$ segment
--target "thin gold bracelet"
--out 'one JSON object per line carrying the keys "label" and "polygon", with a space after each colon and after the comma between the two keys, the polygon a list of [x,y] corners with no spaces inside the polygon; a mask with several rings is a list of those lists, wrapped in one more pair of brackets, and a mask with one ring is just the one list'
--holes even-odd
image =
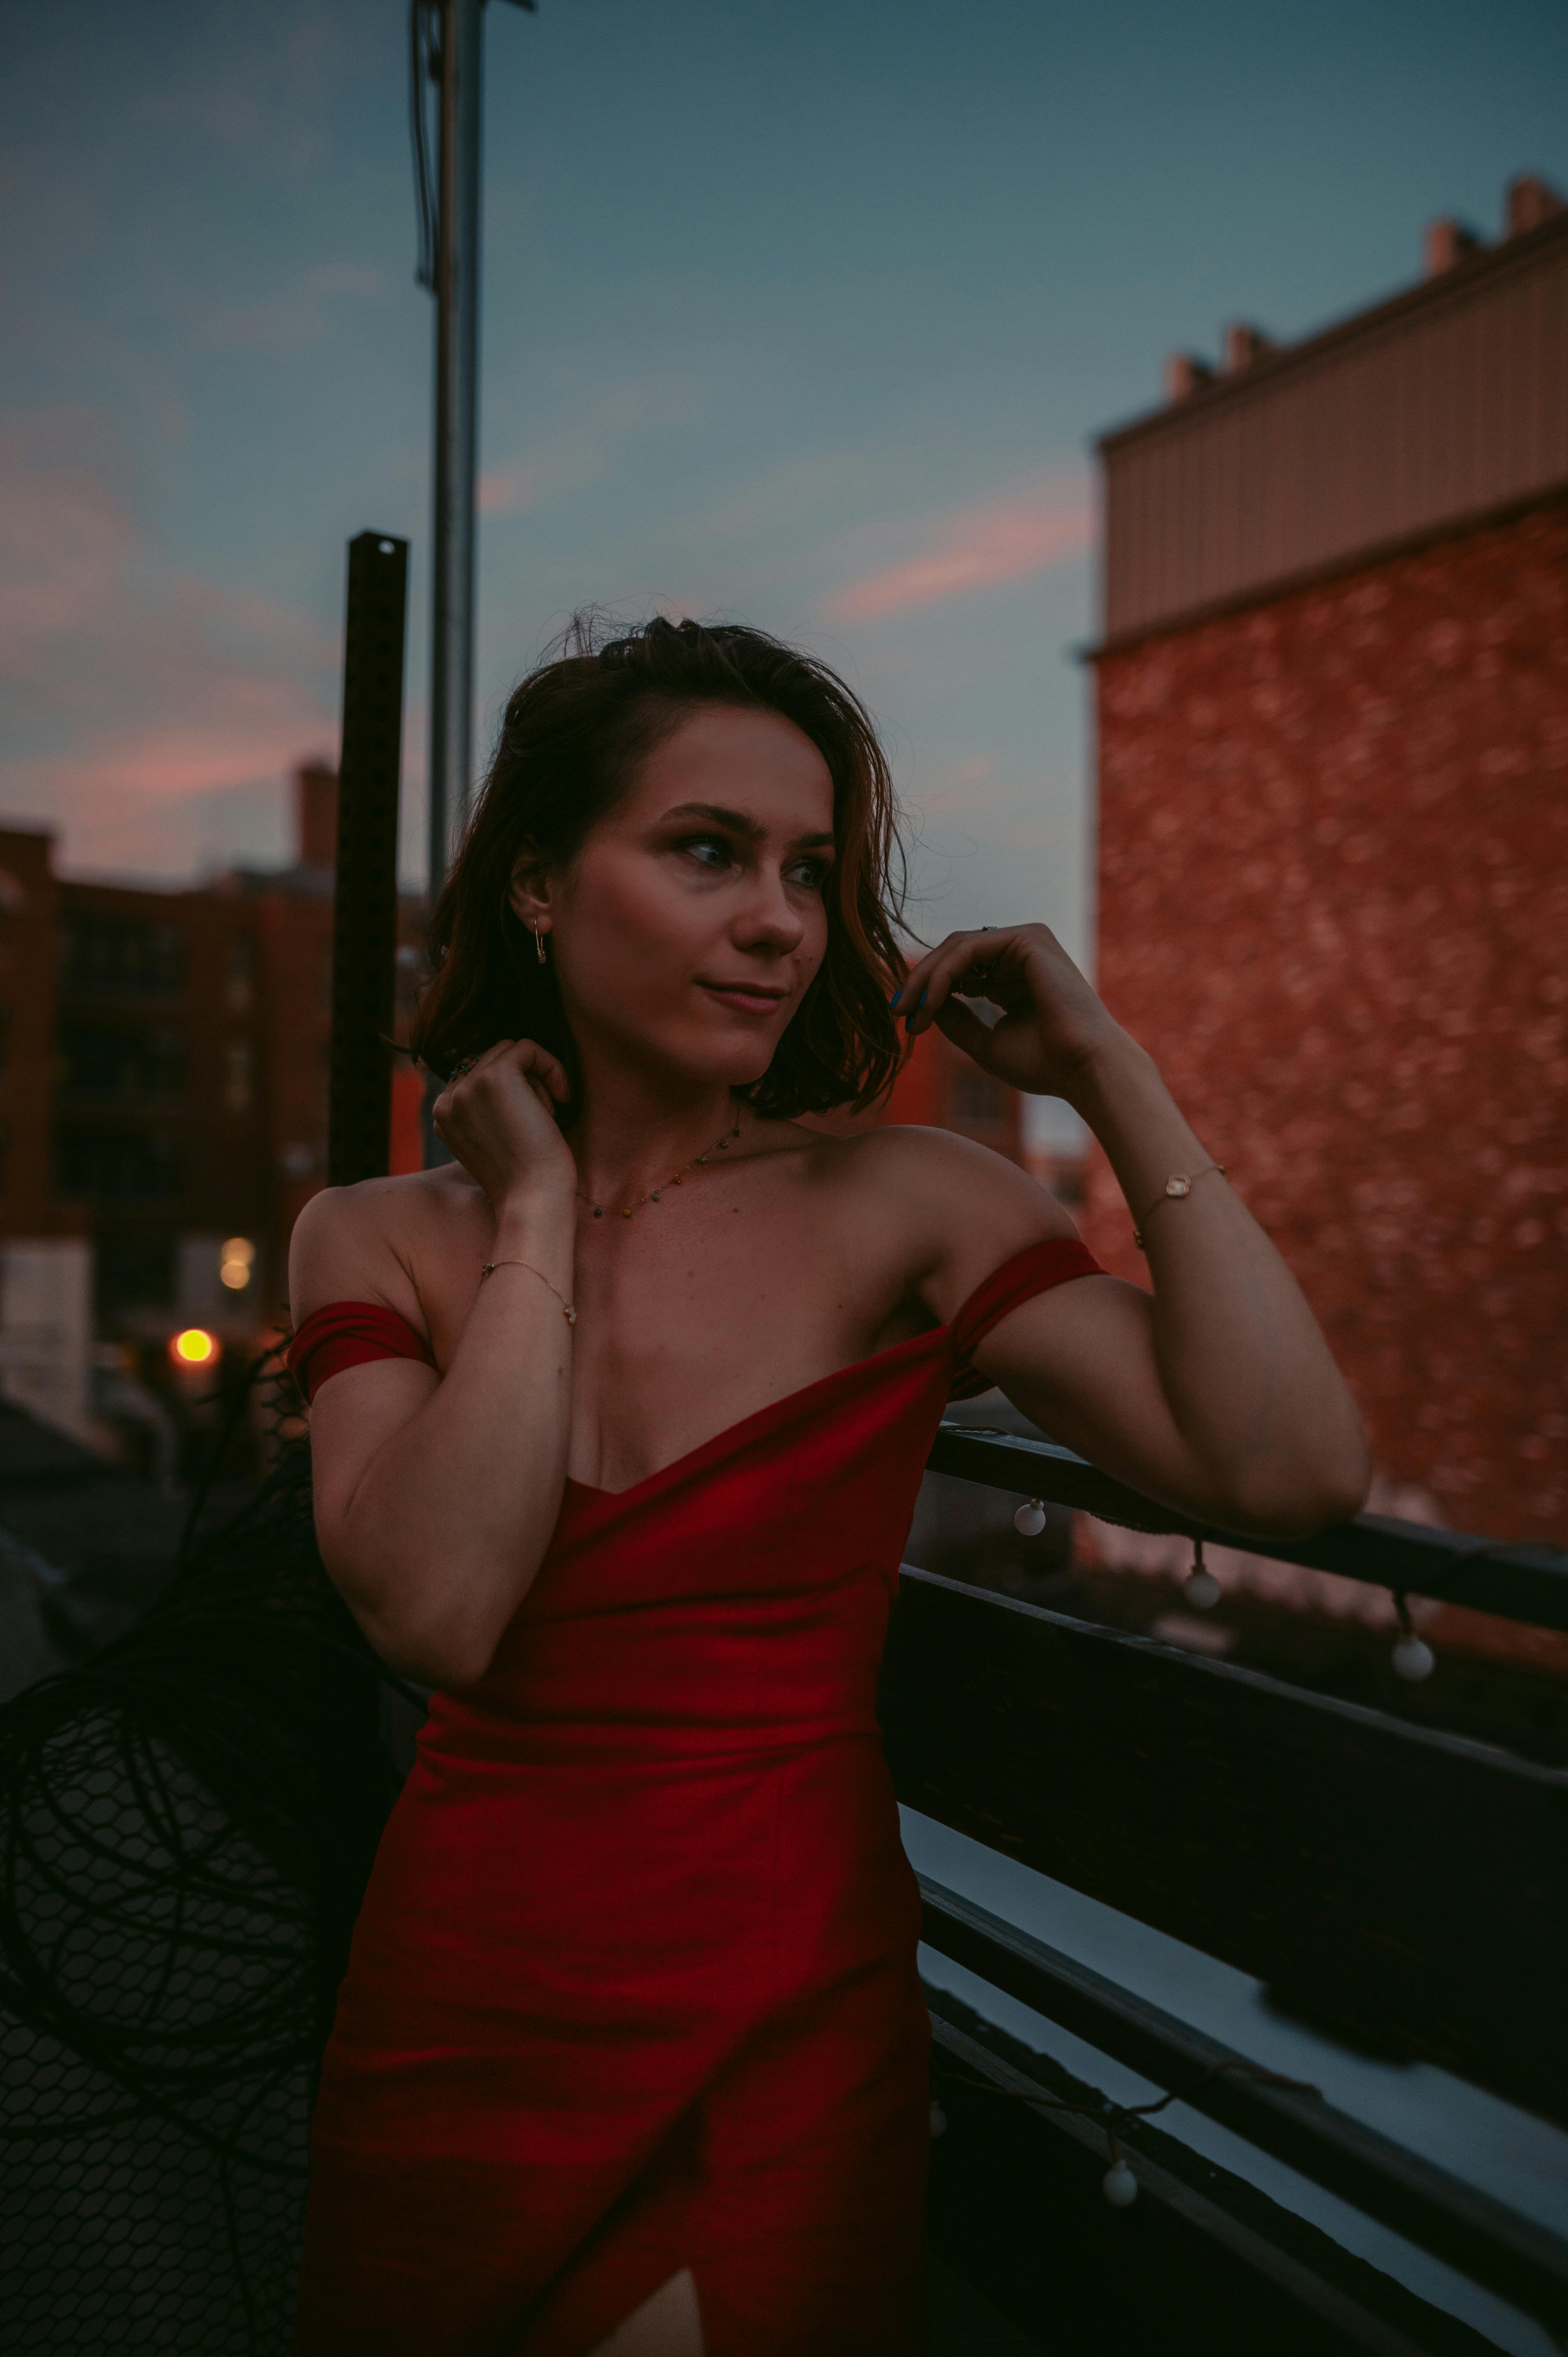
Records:
{"label": "thin gold bracelet", "polygon": [[491,1275],[497,1268],[516,1265],[533,1275],[553,1293],[562,1307],[566,1322],[575,1327],[577,1318],[576,1310],[542,1273],[530,1264],[520,1259],[510,1259],[481,1265],[481,1283]]}
{"label": "thin gold bracelet", "polygon": [[1143,1230],[1154,1210],[1167,1199],[1182,1199],[1188,1195],[1197,1178],[1211,1170],[1225,1176],[1225,1165],[1212,1160],[1190,1173],[1173,1173],[1167,1179],[1160,1193],[1136,1221],[1133,1229],[1133,1242],[1140,1251],[1146,1251]]}

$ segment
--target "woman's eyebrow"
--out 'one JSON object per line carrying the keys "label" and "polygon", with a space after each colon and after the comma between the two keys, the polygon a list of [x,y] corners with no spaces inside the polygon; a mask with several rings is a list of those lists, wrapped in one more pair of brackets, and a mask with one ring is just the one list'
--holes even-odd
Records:
{"label": "woman's eyebrow", "polygon": [[[699,819],[723,827],[753,843],[766,841],[768,829],[753,816],[724,806],[693,802],[671,807],[663,813],[661,823],[685,819]],[[811,832],[795,838],[795,848],[832,847],[835,839],[830,830]]]}
{"label": "woman's eyebrow", "polygon": [[696,802],[672,806],[663,813],[663,823],[678,819],[699,819],[716,824],[753,841],[765,840],[767,829],[752,816],[723,806]]}

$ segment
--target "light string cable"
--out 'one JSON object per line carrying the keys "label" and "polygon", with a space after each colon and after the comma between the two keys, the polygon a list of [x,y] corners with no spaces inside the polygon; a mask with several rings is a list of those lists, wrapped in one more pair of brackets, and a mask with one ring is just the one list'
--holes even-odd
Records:
{"label": "light string cable", "polygon": [[1112,2206],[1128,2207],[1136,2195],[1136,2180],[1122,2151],[1119,2134],[1132,2122],[1155,2116],[1173,2104],[1188,2102],[1214,2079],[1226,2075],[1239,2076],[1257,2084],[1323,2099],[1320,2086],[1289,2077],[1240,2057],[1230,2057],[1210,2065],[1187,2085],[1143,2104],[1115,2104],[1101,2097],[1094,2104],[1079,2104],[1045,2093],[1005,2087],[971,2074],[950,2073],[950,2082],[1006,2101],[1082,2118],[1105,2132],[1110,2167],[1101,2187]]}
{"label": "light string cable", "polygon": [[417,228],[416,284],[432,292],[435,292],[438,202],[428,113],[430,87],[440,83],[440,7],[431,0],[411,0],[409,21],[409,92],[410,127]]}
{"label": "light string cable", "polygon": [[[1421,1684],[1433,1675],[1438,1656],[1414,1626],[1409,1598],[1412,1591],[1433,1605],[1449,1600],[1455,1575],[1471,1565],[1495,1560],[1502,1552],[1518,1552],[1515,1543],[1481,1539],[1455,1549],[1444,1565],[1426,1577],[1419,1592],[1390,1583],[1388,1588],[1396,1619],[1397,1634],[1391,1658],[1396,1674],[1407,1684]],[[1185,1600],[1199,1612],[1210,1612],[1224,1599],[1225,1590],[1203,1560],[1206,1535],[1219,1545],[1228,1543],[1211,1534],[1194,1533],[1192,1562],[1181,1586]],[[1044,1499],[1032,1496],[1014,1512],[1015,1526],[1023,1536],[1036,1537],[1046,1529],[1047,1518]],[[1095,1518],[1123,1529],[1144,1533],[1159,1525],[1125,1519],[1098,1508]],[[1348,1579],[1348,1574],[1329,1574]]]}

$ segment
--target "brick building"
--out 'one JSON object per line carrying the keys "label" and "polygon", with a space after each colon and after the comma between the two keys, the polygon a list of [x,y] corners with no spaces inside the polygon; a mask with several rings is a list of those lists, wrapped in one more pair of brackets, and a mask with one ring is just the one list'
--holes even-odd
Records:
{"label": "brick building", "polygon": [[[1110,1007],[1154,1053],[1196,1128],[1291,1262],[1357,1394],[1384,1472],[1433,1492],[1450,1523],[1511,1538],[1568,1540],[1568,210],[1538,179],[1509,188],[1503,235],[1489,246],[1452,222],[1428,231],[1425,279],[1394,298],[1287,349],[1233,327],[1218,369],[1180,355],[1168,366],[1164,406],[1104,438],[1104,613],[1097,652],[1100,984]],[[1119,1271],[1140,1269],[1119,1191],[1098,1155],[1090,1170],[1089,1241]]]}
{"label": "brick building", "polygon": [[[289,1233],[300,1206],[325,1179],[337,787],[332,770],[311,764],[296,775],[297,858],[286,870],[237,870],[197,889],[166,891],[57,877],[47,832],[0,827],[0,1234],[5,1283],[0,1299],[0,1362],[16,1357],[17,1301],[91,1282],[87,1338],[159,1343],[179,1324],[197,1323],[240,1345],[265,1328],[280,1308]],[[410,979],[423,908],[404,902],[400,973]],[[407,1136],[409,1104],[400,1103],[401,1168],[418,1164]]]}
{"label": "brick building", "polygon": [[931,1125],[966,1135],[1022,1166],[1026,1159],[1022,1129],[1023,1101],[1017,1092],[984,1073],[936,1029],[919,1035],[887,1098],[874,1114],[878,1123]]}
{"label": "brick building", "polygon": [[1082,1164],[1078,1159],[1035,1154],[1025,1142],[1024,1101],[1017,1092],[982,1071],[935,1028],[917,1037],[889,1091],[876,1104],[860,1114],[840,1112],[803,1116],[807,1126],[843,1135],[878,1126],[908,1125],[938,1127],[968,1136],[1035,1173],[1069,1200],[1078,1201],[1072,1187]]}

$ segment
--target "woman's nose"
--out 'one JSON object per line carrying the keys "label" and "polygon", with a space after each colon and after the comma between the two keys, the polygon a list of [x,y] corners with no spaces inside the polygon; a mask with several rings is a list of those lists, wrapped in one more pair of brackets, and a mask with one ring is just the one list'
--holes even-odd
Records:
{"label": "woman's nose", "polygon": [[803,922],[786,888],[780,873],[758,873],[744,909],[736,914],[736,939],[741,947],[769,947],[786,951],[796,946],[803,936]]}

